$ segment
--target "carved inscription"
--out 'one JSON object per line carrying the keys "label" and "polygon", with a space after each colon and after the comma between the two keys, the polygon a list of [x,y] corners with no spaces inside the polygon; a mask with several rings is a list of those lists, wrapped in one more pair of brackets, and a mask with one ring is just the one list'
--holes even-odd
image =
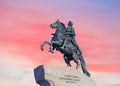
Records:
{"label": "carved inscription", "polygon": [[71,75],[64,75],[64,77],[59,77],[60,80],[63,80],[67,83],[76,83],[80,81],[81,80],[77,77],[79,76]]}

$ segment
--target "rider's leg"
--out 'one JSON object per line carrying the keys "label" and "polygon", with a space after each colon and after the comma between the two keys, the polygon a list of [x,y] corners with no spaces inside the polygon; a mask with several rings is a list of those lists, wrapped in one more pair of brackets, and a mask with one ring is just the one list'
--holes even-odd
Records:
{"label": "rider's leg", "polygon": [[67,40],[66,38],[63,42],[63,43],[62,47],[59,48],[63,49],[64,49],[64,48],[66,44]]}

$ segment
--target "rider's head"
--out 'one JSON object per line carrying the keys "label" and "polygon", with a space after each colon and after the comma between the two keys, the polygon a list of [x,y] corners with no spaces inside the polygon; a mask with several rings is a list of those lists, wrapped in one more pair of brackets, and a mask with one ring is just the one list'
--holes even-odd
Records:
{"label": "rider's head", "polygon": [[68,26],[72,26],[73,24],[70,20],[68,23]]}

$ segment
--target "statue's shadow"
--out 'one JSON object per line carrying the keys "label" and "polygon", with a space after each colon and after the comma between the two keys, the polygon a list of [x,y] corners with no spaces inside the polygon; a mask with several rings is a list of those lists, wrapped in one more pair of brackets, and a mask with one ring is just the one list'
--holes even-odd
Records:
{"label": "statue's shadow", "polygon": [[40,82],[36,82],[41,86],[51,86],[49,82],[45,80],[42,81],[42,79]]}
{"label": "statue's shadow", "polygon": [[46,79],[45,81],[45,75],[44,77],[45,73],[44,75],[44,70],[43,66],[38,66],[38,67],[34,69],[34,76],[37,84],[39,84],[41,86],[51,86],[50,81],[49,83]]}

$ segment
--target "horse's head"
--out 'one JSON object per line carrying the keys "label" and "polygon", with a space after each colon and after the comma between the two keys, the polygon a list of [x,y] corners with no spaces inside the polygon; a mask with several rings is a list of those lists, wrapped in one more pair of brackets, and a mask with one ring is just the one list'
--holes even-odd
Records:
{"label": "horse's head", "polygon": [[53,29],[58,28],[56,29],[61,28],[63,29],[64,28],[65,30],[65,25],[61,22],[58,20],[57,21],[51,24],[50,27]]}

